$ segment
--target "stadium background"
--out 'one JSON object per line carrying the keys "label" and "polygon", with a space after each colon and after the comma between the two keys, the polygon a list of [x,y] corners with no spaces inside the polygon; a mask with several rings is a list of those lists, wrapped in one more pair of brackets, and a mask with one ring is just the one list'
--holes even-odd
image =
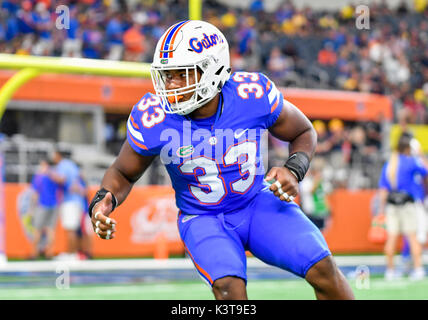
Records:
{"label": "stadium background", "polygon": [[[334,254],[358,254],[359,259],[344,263],[350,273],[357,265],[375,265],[370,270],[381,274],[383,261],[377,257],[368,260],[360,254],[382,254],[382,245],[370,242],[367,236],[372,217],[376,212],[376,186],[381,166],[387,158],[404,122],[411,127],[426,153],[428,149],[428,18],[427,2],[423,0],[413,1],[360,1],[370,7],[370,29],[357,29],[355,8],[346,1],[256,1],[203,1],[202,17],[220,28],[230,41],[232,69],[264,72],[281,87],[284,96],[300,108],[326,136],[335,138],[333,146],[317,152],[317,158],[324,162],[323,175],[333,191],[329,197],[331,220],[323,233]],[[34,174],[40,158],[52,151],[56,143],[69,148],[91,185],[91,195],[95,192],[105,170],[117,153],[125,136],[128,111],[144,92],[153,90],[150,79],[49,73],[37,76],[17,90],[8,104],[0,124],[4,178],[3,193],[4,212],[3,237],[0,242],[9,261],[28,258],[31,248],[30,237],[19,213],[18,198]],[[43,56],[150,62],[157,39],[172,23],[189,18],[188,1],[101,1],[97,0],[65,1],[2,1],[0,19],[0,52],[21,56]],[[94,258],[128,258],[155,257],[159,263],[152,268],[135,264],[136,269],[152,273],[156,281],[175,277],[162,275],[162,261],[169,256],[184,257],[184,250],[178,238],[175,220],[176,211],[168,178],[158,162],[147,172],[115,215],[121,227],[116,239],[107,243],[94,238]],[[0,283],[41,286],[54,276],[45,274],[54,264],[35,264],[7,267],[0,277]],[[282,163],[287,156],[287,145],[269,137],[269,167]],[[62,4],[71,8],[70,28],[63,30],[54,27],[58,15],[54,10]],[[276,274],[269,268],[255,264],[254,270],[262,270],[260,278],[288,278],[284,273]],[[55,251],[59,253],[66,248],[62,230],[58,225]],[[4,85],[14,73],[4,64],[0,72],[0,86]],[[87,279],[80,273],[92,267],[82,264],[86,267],[75,267],[77,285]],[[21,274],[26,267],[38,274],[24,281]],[[180,260],[176,260],[171,267],[180,268]],[[115,270],[124,270],[125,261]],[[128,276],[138,282],[138,275]]]}

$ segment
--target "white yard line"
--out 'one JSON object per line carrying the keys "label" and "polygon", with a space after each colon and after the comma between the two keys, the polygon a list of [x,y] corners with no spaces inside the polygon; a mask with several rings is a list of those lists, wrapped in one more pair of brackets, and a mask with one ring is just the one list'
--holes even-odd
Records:
{"label": "white yard line", "polygon": [[[128,259],[106,260],[65,261],[30,261],[8,262],[4,265],[0,265],[0,272],[23,272],[27,271],[34,272],[46,272],[67,269],[71,271],[91,271],[124,270],[186,270],[195,269],[190,259],[183,258],[181,259],[168,259],[164,260],[146,259]],[[357,266],[361,265],[374,266],[385,266],[385,256],[381,255],[372,255],[370,256],[334,256],[335,260],[338,266]],[[247,267],[258,269],[274,268],[255,258],[252,257],[247,259]],[[423,259],[424,264],[428,264],[428,255],[424,254]],[[396,256],[397,263],[401,257]]]}
{"label": "white yard line", "polygon": [[[144,284],[138,285],[99,286],[97,287],[74,287],[72,286],[68,289],[56,289],[55,286],[44,288],[36,288],[32,287],[24,288],[7,288],[4,292],[0,291],[0,299],[13,299],[17,298],[24,299],[33,299],[36,297],[39,299],[45,297],[52,297],[52,293],[54,292],[58,299],[62,298],[67,299],[71,297],[79,296],[84,289],[86,295],[92,296],[96,299],[97,295],[101,296],[105,296],[106,292],[112,295],[122,295],[138,294],[143,295],[147,294],[160,293],[164,294],[177,292],[178,288],[184,285],[170,284],[162,284],[158,283],[155,285],[149,285],[145,286]],[[206,290],[205,286],[202,283],[198,284],[191,283],[189,284],[185,284],[187,290]]]}

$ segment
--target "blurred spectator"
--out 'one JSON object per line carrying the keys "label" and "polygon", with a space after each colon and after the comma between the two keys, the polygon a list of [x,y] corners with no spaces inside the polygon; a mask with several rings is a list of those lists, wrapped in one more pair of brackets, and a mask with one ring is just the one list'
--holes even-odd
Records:
{"label": "blurred spectator", "polygon": [[314,128],[316,131],[317,135],[317,139],[316,154],[320,156],[324,156],[329,155],[329,154],[332,149],[332,145],[330,139],[330,137],[325,124],[322,120],[314,120],[313,123]]}
{"label": "blurred spectator", "polygon": [[77,250],[78,252],[78,242],[77,231],[80,225],[82,214],[82,198],[81,200],[82,189],[79,183],[79,169],[75,162],[68,158],[69,154],[58,149],[53,152],[52,159],[55,165],[55,169],[49,172],[50,178],[60,185],[63,193],[62,203],[60,205],[60,217],[63,228],[66,234],[67,248],[67,252],[60,255],[57,259],[74,260],[78,259]]}
{"label": "blurred spectator", "polygon": [[[47,160],[43,159],[39,164],[39,168],[32,180],[31,187],[34,191],[35,198],[33,200],[36,205],[32,219],[34,228],[33,247],[33,258],[37,258],[43,256],[48,259],[51,259],[53,255],[53,249],[55,230],[57,219],[57,212],[58,196],[57,192],[59,188],[58,184],[53,181],[49,176],[49,170],[51,170]],[[44,246],[42,248],[42,236],[45,236]]]}
{"label": "blurred spectator", "polygon": [[330,151],[328,160],[334,167],[331,177],[335,187],[342,188],[342,187],[347,188],[349,182],[349,177],[346,170],[346,166],[349,165],[349,160],[351,152],[349,143],[345,143],[349,138],[348,128],[346,128],[342,120],[336,118],[328,121],[328,127],[329,135],[328,142],[330,145]]}
{"label": "blurred spectator", "polygon": [[370,59],[376,63],[381,63],[385,60],[390,59],[392,54],[390,49],[385,42],[385,41],[381,34],[380,35],[380,30],[377,30],[369,44],[369,53]]}
{"label": "blurred spectator", "polygon": [[345,130],[343,121],[339,119],[336,118],[332,119],[328,122],[328,129],[330,133],[330,137],[329,139],[332,146],[332,150],[335,151],[341,151],[342,145],[343,144],[345,135],[344,134],[344,130]]}
{"label": "blurred spectator", "polygon": [[101,29],[94,23],[89,20],[85,22],[85,27],[83,30],[83,48],[82,52],[84,57],[87,58],[98,59],[102,58],[104,53],[103,40],[103,35]]}
{"label": "blurred spectator", "polygon": [[347,162],[352,166],[354,162],[362,164],[366,161],[367,152],[366,145],[366,137],[364,129],[360,126],[356,126],[350,130],[349,138],[350,146],[350,156]]}
{"label": "blurred spectator", "polygon": [[336,65],[337,60],[337,56],[333,49],[333,44],[329,42],[325,43],[324,48],[319,52],[318,57],[318,62],[320,65],[331,66]]}
{"label": "blurred spectator", "polygon": [[7,10],[8,14],[13,15],[15,15],[19,9],[19,4],[18,6],[19,1],[17,0],[4,0],[3,2],[2,0],[1,8]]}
{"label": "blurred spectator", "polygon": [[400,15],[404,15],[408,13],[408,9],[407,4],[405,0],[401,0],[397,8],[397,13]]}
{"label": "blurred spectator", "polygon": [[311,221],[322,231],[326,226],[326,221],[330,215],[329,204],[328,206],[327,196],[331,189],[330,185],[324,180],[323,173],[324,163],[322,159],[317,157],[312,160],[310,169],[304,179],[300,184],[300,196],[302,209]]}
{"label": "blurred spectator", "polygon": [[50,14],[44,2],[38,2],[35,7],[35,28],[37,32],[38,37],[38,41],[34,44],[32,53],[36,55],[51,55],[53,50],[53,44],[52,39],[51,32],[53,25],[51,19]]}
{"label": "blurred spectator", "polygon": [[105,32],[106,32],[106,36],[107,48],[109,51],[107,59],[112,60],[119,60],[122,58],[123,48],[123,26],[121,13],[115,11],[111,17],[108,21]]}
{"label": "blurred spectator", "polygon": [[386,77],[389,82],[394,85],[398,85],[405,82],[409,80],[410,76],[410,72],[408,62],[404,56],[402,55],[397,57],[391,56],[384,59],[383,63]]}
{"label": "blurred spectator", "polygon": [[[380,5],[370,4],[371,29],[355,33],[354,7],[348,4],[336,12],[317,11],[308,7],[297,9],[290,0],[283,1],[273,13],[265,11],[263,0],[254,0],[245,8],[231,8],[216,2],[204,3],[204,18],[217,25],[231,39],[230,44],[234,69],[260,70],[273,78],[287,78],[282,82],[287,85],[289,76],[300,86],[307,85],[391,95],[394,95],[394,117],[401,108],[410,108],[413,113],[412,122],[428,124],[428,49],[420,50],[428,46],[428,23],[424,17],[427,6],[427,0],[416,0],[413,7],[402,1],[394,12],[385,1]],[[187,19],[187,8],[184,1],[167,0],[159,2],[80,0],[82,1],[62,0],[61,3],[70,7],[70,28],[65,30],[53,28],[55,16],[53,1],[7,0],[0,4],[4,15],[0,15],[0,37],[6,40],[1,46],[2,52],[22,54],[51,55],[134,61],[148,61],[153,52],[157,40],[170,22]],[[325,81],[313,82],[313,72],[308,72],[315,65],[320,68],[316,70]],[[172,4],[176,10],[167,10]]]}
{"label": "blurred spectator", "polygon": [[399,275],[394,268],[394,258],[396,243],[400,234],[406,235],[410,245],[414,269],[410,277],[416,280],[421,280],[426,275],[422,265],[422,248],[416,233],[421,232],[419,225],[417,203],[418,195],[413,185],[414,178],[415,174],[419,174],[425,178],[428,174],[427,168],[415,157],[411,155],[410,137],[406,135],[402,135],[398,142],[397,151],[392,154],[388,162],[384,165],[379,183],[381,203],[381,212],[386,212],[387,240],[385,247],[385,253],[387,257],[387,268],[385,274],[386,280],[393,280]]}
{"label": "blurred spectator", "polygon": [[243,17],[238,27],[237,33],[235,39],[237,39],[238,48],[240,54],[244,54],[248,52],[250,49],[251,43],[256,37],[255,23],[254,18],[250,17]]}
{"label": "blurred spectator", "polygon": [[222,23],[225,28],[233,28],[237,25],[238,19],[237,21],[236,11],[232,9],[229,9],[223,16],[222,14],[221,21]]}
{"label": "blurred spectator", "polygon": [[334,17],[332,14],[325,14],[320,17],[318,21],[318,25],[322,28],[327,30],[332,29],[336,29],[338,26],[338,22]]}
{"label": "blurred spectator", "polygon": [[17,13],[18,23],[19,32],[25,35],[30,35],[35,33],[36,31],[36,12],[33,11],[33,7],[32,2],[28,0],[24,0],[21,5],[21,9],[19,9]]}
{"label": "blurred spectator", "polygon": [[353,18],[354,14],[354,9],[351,5],[347,5],[343,7],[340,12],[341,18],[344,20],[349,20]]}
{"label": "blurred spectator", "polygon": [[350,91],[357,91],[357,90],[359,87],[360,83],[359,74],[356,72],[352,72],[350,77],[345,80],[343,84],[343,89]]}
{"label": "blurred spectator", "polygon": [[366,146],[370,154],[379,152],[381,149],[381,145],[382,141],[380,124],[377,122],[370,121],[372,122],[366,122],[365,126],[366,136]]}
{"label": "blurred spectator", "polygon": [[420,13],[424,12],[427,7],[428,3],[426,0],[414,0],[414,5],[415,11]]}
{"label": "blurred spectator", "polygon": [[92,224],[88,212],[89,205],[88,196],[88,188],[87,183],[82,173],[80,165],[79,167],[80,171],[78,182],[78,190],[81,200],[81,218],[79,227],[77,231],[78,241],[78,250],[79,260],[83,260],[92,259],[93,255],[93,231]]}
{"label": "blurred spectator", "polygon": [[412,93],[408,93],[405,98],[404,101],[404,108],[408,110],[409,112],[410,118],[410,122],[413,123],[420,123],[424,120],[425,114],[425,109],[426,109],[420,101],[416,101],[414,96]]}
{"label": "blurred spectator", "polygon": [[292,63],[290,59],[283,55],[281,51],[278,47],[274,47],[271,52],[269,59],[267,63],[267,67],[271,78],[275,83],[281,84],[284,78]]}
{"label": "blurred spectator", "polygon": [[18,20],[16,16],[17,15],[10,15],[6,14],[6,20],[5,29],[6,27],[5,34],[5,40],[9,42],[10,42],[17,38],[19,34],[19,31]]}
{"label": "blurred spectator", "polygon": [[144,47],[145,38],[141,31],[141,25],[138,23],[134,23],[133,26],[126,31],[123,36],[124,50],[124,55],[123,60],[127,61],[131,61],[140,62],[144,60],[143,58],[145,51],[145,45]]}
{"label": "blurred spectator", "polygon": [[275,14],[276,21],[279,23],[282,23],[283,21],[291,19],[293,17],[295,10],[295,9],[291,1],[287,0],[288,1],[284,1],[282,5],[278,8]]}
{"label": "blurred spectator", "polygon": [[67,57],[75,57],[80,58],[82,55],[82,36],[81,25],[78,19],[77,15],[78,11],[76,5],[70,9],[70,13],[69,28],[65,29],[66,36],[63,42],[62,49],[62,56]]}
{"label": "blurred spectator", "polygon": [[264,10],[263,0],[253,0],[250,5],[250,11],[255,14],[256,14]]}

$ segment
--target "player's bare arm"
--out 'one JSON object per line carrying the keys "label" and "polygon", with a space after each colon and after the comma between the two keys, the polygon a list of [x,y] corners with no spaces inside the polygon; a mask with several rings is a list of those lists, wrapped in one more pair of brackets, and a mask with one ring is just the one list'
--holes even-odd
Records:
{"label": "player's bare arm", "polygon": [[101,190],[108,190],[102,199],[93,206],[91,214],[91,219],[94,229],[101,239],[110,239],[114,238],[115,227],[117,222],[113,219],[109,217],[115,206],[119,205],[124,201],[131,190],[133,185],[142,175],[152,162],[155,156],[143,156],[134,151],[126,139],[118,156],[112,165],[107,170],[103,178],[101,185]]}
{"label": "player's bare arm", "polygon": [[[312,158],[315,151],[317,138],[316,132],[308,118],[297,108],[292,104],[284,100],[284,106],[276,122],[269,129],[270,133],[277,138],[281,140],[290,142],[289,151],[290,155],[295,154],[308,164]],[[303,177],[305,172],[299,173],[284,166],[285,167],[273,167],[268,173],[266,177],[268,181],[273,179],[277,180],[269,188],[282,200],[287,201],[291,201],[298,195],[298,183]]]}

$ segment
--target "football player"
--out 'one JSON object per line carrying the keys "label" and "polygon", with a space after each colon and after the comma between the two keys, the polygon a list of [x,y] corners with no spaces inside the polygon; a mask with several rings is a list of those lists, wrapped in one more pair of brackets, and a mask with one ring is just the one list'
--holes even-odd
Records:
{"label": "football player", "polygon": [[[155,157],[159,156],[170,176],[176,197],[179,232],[187,252],[200,275],[211,287],[216,299],[247,299],[246,250],[266,263],[289,271],[305,279],[313,286],[317,299],[354,299],[353,294],[345,278],[336,265],[322,235],[293,201],[298,193],[298,184],[305,176],[316,145],[316,134],[309,120],[292,104],[285,100],[273,82],[261,73],[231,72],[228,44],[223,34],[214,26],[206,22],[187,20],[173,25],[164,33],[157,44],[151,68],[152,79],[156,94],[147,93],[132,109],[127,124],[127,137],[116,160],[106,171],[99,190],[92,201],[89,210],[96,233],[103,239],[114,239],[116,221],[109,217],[112,211],[125,200],[133,185],[147,169]],[[283,167],[273,167],[264,179],[264,170],[261,158],[261,136],[266,129],[277,138],[290,143],[290,156]]]}

